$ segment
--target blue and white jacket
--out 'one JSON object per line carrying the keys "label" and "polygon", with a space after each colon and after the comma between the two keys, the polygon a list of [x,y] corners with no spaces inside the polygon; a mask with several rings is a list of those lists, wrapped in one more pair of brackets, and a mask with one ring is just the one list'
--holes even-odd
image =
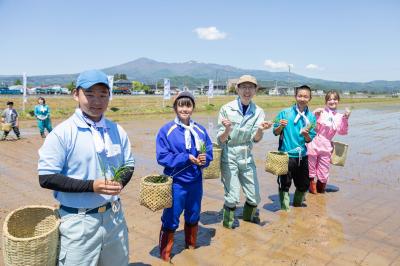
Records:
{"label": "blue and white jacket", "polygon": [[194,137],[191,133],[191,148],[186,150],[185,138],[184,134],[185,130],[183,127],[175,123],[175,121],[171,121],[164,125],[159,131],[156,140],[156,157],[159,164],[164,167],[164,174],[173,177],[173,182],[184,183],[194,183],[202,181],[202,173],[201,169],[208,166],[213,159],[212,148],[212,143],[204,127],[194,122],[194,128],[200,139],[206,144],[206,164],[200,167],[192,163],[189,159],[189,153],[196,157],[197,157],[199,153],[196,149]]}

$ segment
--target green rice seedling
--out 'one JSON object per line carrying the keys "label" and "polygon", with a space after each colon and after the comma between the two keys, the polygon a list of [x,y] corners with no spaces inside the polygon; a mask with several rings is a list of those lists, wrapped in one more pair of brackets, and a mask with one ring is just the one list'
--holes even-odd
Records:
{"label": "green rice seedling", "polygon": [[307,129],[310,130],[314,128],[315,128],[315,123],[310,123],[309,125],[308,123]]}
{"label": "green rice seedling", "polygon": [[[122,177],[126,172],[130,170],[130,166],[124,164],[118,167],[111,167],[113,174],[113,178],[112,176],[111,181],[121,182],[122,181]],[[101,171],[105,181],[107,181],[106,172],[107,172],[106,167],[106,166],[98,154],[97,155],[99,162]]]}
{"label": "green rice seedling", "polygon": [[154,177],[156,178],[152,179],[152,183],[163,183],[167,182],[168,178],[168,176],[164,175],[158,175],[160,176],[156,176]]}
{"label": "green rice seedling", "polygon": [[206,152],[206,146],[204,142],[202,140],[200,143],[200,152],[199,150],[200,154],[205,154]]}
{"label": "green rice seedling", "polygon": [[224,119],[228,119],[228,117],[225,109],[223,109],[222,112],[222,116]]}
{"label": "green rice seedling", "polygon": [[125,164],[118,167],[112,167],[113,176],[111,180],[117,182],[122,182],[122,177],[130,170],[130,166],[129,166]]}
{"label": "green rice seedling", "polygon": [[107,178],[106,177],[106,169],[105,165],[98,154],[96,152],[98,160],[100,165],[101,173],[102,171],[102,177],[103,175],[105,182]]}

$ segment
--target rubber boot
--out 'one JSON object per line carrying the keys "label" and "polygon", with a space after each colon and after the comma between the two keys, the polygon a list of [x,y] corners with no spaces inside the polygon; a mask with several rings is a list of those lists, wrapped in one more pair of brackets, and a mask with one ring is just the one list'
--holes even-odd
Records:
{"label": "rubber boot", "polygon": [[316,188],[317,183],[314,181],[314,178],[310,178],[310,181],[309,192],[313,194],[317,194],[317,186]]}
{"label": "rubber boot", "polygon": [[10,133],[5,131],[4,130],[3,135],[1,139],[2,140],[6,140],[7,136],[7,135]]}
{"label": "rubber boot", "polygon": [[317,192],[320,193],[325,193],[326,185],[326,183],[323,183],[318,180],[316,186]]}
{"label": "rubber boot", "polygon": [[290,211],[290,206],[289,208],[290,203],[290,199],[289,192],[287,192],[279,190],[279,196],[280,200],[281,210],[288,211]]}
{"label": "rubber boot", "polygon": [[223,225],[224,227],[229,229],[233,229],[234,217],[235,212],[235,208],[230,208],[224,205],[223,214]]}
{"label": "rubber boot", "polygon": [[303,203],[305,196],[306,192],[301,192],[296,189],[294,195],[293,202],[293,206],[296,207],[303,207]]}
{"label": "rubber boot", "polygon": [[197,236],[198,230],[198,223],[195,224],[191,224],[185,223],[184,227],[185,237],[185,247],[189,249],[195,249],[196,245]]}
{"label": "rubber boot", "polygon": [[163,261],[170,262],[171,258],[171,253],[174,241],[174,231],[165,229],[161,229],[160,232],[159,240],[160,256]]}
{"label": "rubber boot", "polygon": [[257,215],[256,210],[257,212],[257,206],[253,206],[245,202],[243,210],[243,220],[245,221],[254,223],[258,224],[260,223],[260,219]]}

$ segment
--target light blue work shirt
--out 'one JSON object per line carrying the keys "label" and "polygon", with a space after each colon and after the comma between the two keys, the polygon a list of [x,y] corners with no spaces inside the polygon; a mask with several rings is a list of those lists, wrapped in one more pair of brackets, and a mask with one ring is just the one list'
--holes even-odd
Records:
{"label": "light blue work shirt", "polygon": [[[279,148],[279,152],[280,151],[288,152],[289,157],[295,158],[299,158],[299,154],[302,157],[306,156],[307,150],[305,143],[305,138],[300,132],[305,126],[306,128],[306,123],[302,117],[295,124],[294,122],[297,115],[296,104],[291,107],[283,110],[277,115],[277,120],[283,119],[288,120],[288,124],[283,130],[283,137],[282,144]],[[311,140],[315,137],[316,133],[315,131],[316,119],[313,113],[306,107],[305,111],[305,115],[313,126],[310,130],[309,133]],[[273,124],[273,132],[279,126],[279,122]]]}
{"label": "light blue work shirt", "polygon": [[[115,123],[105,119],[105,124],[112,143],[111,147],[111,151],[108,158],[105,152],[97,153],[89,125],[76,112],[69,118],[60,124],[47,136],[43,145],[39,150],[39,157],[38,169],[39,175],[55,174],[60,173],[71,178],[86,180],[104,179],[103,171],[110,180],[113,166],[116,168],[122,165],[130,166],[134,166],[134,159],[131,150],[130,142],[126,133],[123,128]],[[55,191],[54,195],[61,205],[77,208],[94,208],[102,205],[108,202],[118,199],[118,196],[107,195],[90,192],[75,193]]]}

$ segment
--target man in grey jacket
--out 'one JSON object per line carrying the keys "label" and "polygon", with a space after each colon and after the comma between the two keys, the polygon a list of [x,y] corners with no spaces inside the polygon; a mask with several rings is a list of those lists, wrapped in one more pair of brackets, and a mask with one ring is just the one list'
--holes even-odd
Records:
{"label": "man in grey jacket", "polygon": [[[15,104],[11,101],[8,101],[7,104],[8,108],[7,108],[3,111],[1,116],[2,118],[2,122],[7,124],[11,124],[11,127],[13,130],[18,139],[20,139],[20,133],[18,125],[19,127],[18,115],[17,111],[13,108],[13,104]],[[7,136],[11,130],[7,131],[6,129],[1,139],[1,140],[5,140]]]}

